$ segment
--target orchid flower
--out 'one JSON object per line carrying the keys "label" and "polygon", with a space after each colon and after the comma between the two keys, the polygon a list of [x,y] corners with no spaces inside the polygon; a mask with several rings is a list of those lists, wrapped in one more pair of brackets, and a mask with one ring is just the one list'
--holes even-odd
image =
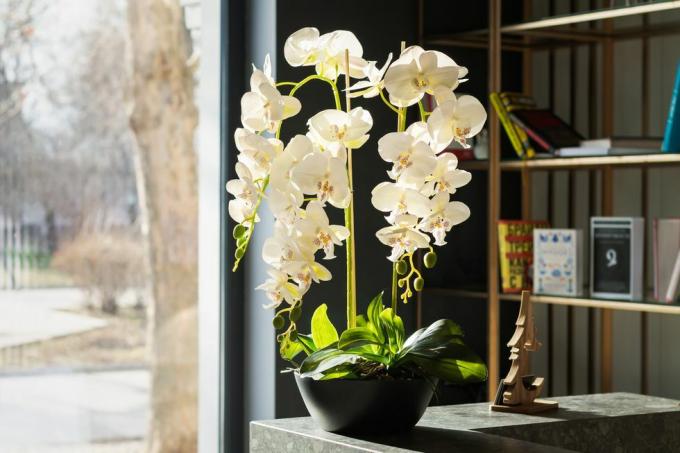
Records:
{"label": "orchid flower", "polygon": [[266,59],[265,64],[265,72],[255,69],[250,79],[251,91],[245,93],[241,99],[241,120],[244,127],[253,132],[269,131],[275,133],[282,121],[295,115],[301,110],[301,104],[297,99],[291,96],[284,96],[278,91],[270,74],[271,70]]}
{"label": "orchid flower", "polygon": [[458,65],[450,58],[441,52],[435,51],[426,51],[418,46],[411,46],[403,51],[400,56],[388,69],[385,75],[384,84],[389,93],[391,102],[400,107],[407,107],[420,101],[425,93],[436,95],[442,91],[451,91],[455,89],[461,80],[467,73],[467,69]]}
{"label": "orchid flower", "polygon": [[376,234],[377,238],[384,244],[390,246],[392,250],[388,258],[391,261],[396,262],[405,253],[410,253],[419,248],[423,248],[427,247],[430,241],[429,237],[418,230],[417,223],[417,217],[412,215],[401,215],[396,217],[394,225],[380,229]]}
{"label": "orchid flower", "polygon": [[368,80],[361,80],[346,90],[351,91],[350,98],[356,98],[362,96],[365,98],[371,98],[379,95],[384,86],[384,82],[383,78],[392,59],[392,53],[390,53],[384,66],[379,70],[376,66],[376,62],[374,61],[369,62],[365,70],[365,75]]}
{"label": "orchid flower", "polygon": [[444,239],[446,234],[452,227],[465,221],[470,215],[470,211],[468,206],[461,202],[455,201],[449,202],[449,194],[445,192],[441,192],[432,198],[431,203],[431,213],[419,223],[419,228],[423,231],[431,233],[435,240],[434,244],[439,246],[447,244]]}
{"label": "orchid flower", "polygon": [[349,205],[351,197],[345,165],[345,159],[336,157],[327,152],[315,152],[308,155],[292,169],[292,178],[299,187],[303,193],[316,196],[322,204],[327,201],[334,206],[343,209]]}
{"label": "orchid flower", "polygon": [[393,168],[387,173],[391,178],[405,183],[422,184],[427,176],[429,176],[436,166],[436,156],[428,144],[416,138],[408,132],[393,132],[385,135],[378,142],[378,152],[383,159],[388,162],[393,163]]}
{"label": "orchid flower", "polygon": [[235,142],[237,149],[241,152],[238,157],[239,161],[245,164],[252,173],[255,179],[264,179],[270,172],[271,164],[274,159],[283,149],[283,144],[280,140],[273,138],[268,139],[243,128],[238,128],[235,132]]}
{"label": "orchid flower", "polygon": [[272,308],[277,307],[284,301],[293,306],[293,304],[302,297],[302,293],[297,285],[289,281],[289,277],[286,273],[273,268],[268,269],[269,278],[264,283],[256,287],[256,289],[265,291],[267,296],[272,302],[271,304],[265,306],[265,308]]}
{"label": "orchid flower", "polygon": [[315,261],[314,256],[315,249],[313,243],[313,238],[302,236],[298,230],[292,229],[276,221],[273,236],[266,239],[263,248],[262,255],[265,262],[275,268],[288,274],[299,286],[301,292],[305,293],[309,288],[312,281],[317,282],[330,280],[332,276],[328,269]]}
{"label": "orchid flower", "polygon": [[300,189],[291,180],[291,170],[307,156],[314,153],[315,149],[313,144],[309,138],[303,135],[295,135],[290,141],[283,151],[273,161],[271,167],[270,180],[269,184],[274,190],[278,190],[284,192],[297,192],[301,194]]}
{"label": "orchid flower", "polygon": [[[226,190],[236,198],[229,201],[228,210],[231,218],[236,222],[241,223],[252,215],[261,191],[253,181],[252,175],[247,166],[240,162],[236,162],[235,169],[239,178],[228,181],[226,185]],[[256,215],[255,222],[259,221]]]}
{"label": "orchid flower", "polygon": [[430,200],[424,195],[417,190],[400,185],[396,183],[388,182],[382,182],[373,189],[371,202],[375,208],[381,211],[390,213],[387,218],[388,222],[393,223],[397,216],[404,214],[411,214],[421,218],[430,214]]}
{"label": "orchid flower", "polygon": [[480,132],[487,118],[486,111],[480,102],[475,98],[471,96],[465,95],[457,99],[452,93],[449,98],[443,102],[439,104],[429,117],[427,122],[435,152],[439,152],[445,149],[454,140],[466,147],[470,147],[466,140]]}
{"label": "orchid flower", "polygon": [[317,250],[322,248],[325,254],[325,259],[330,259],[335,258],[334,251],[334,245],[342,245],[342,241],[349,237],[349,229],[344,226],[338,225],[330,225],[328,217],[320,202],[316,201],[312,201],[306,205],[304,218],[297,221],[295,227],[301,234],[302,238],[309,238]]}
{"label": "orchid flower", "polygon": [[339,30],[321,36],[319,30],[313,27],[307,27],[299,30],[289,36],[284,45],[284,56],[287,62],[293,67],[304,66],[315,66],[316,73],[335,81],[339,74],[345,74],[345,50],[349,51],[349,75],[354,78],[365,78],[365,69],[368,64],[362,57],[363,49],[355,35],[349,31]]}
{"label": "orchid flower", "polygon": [[304,201],[301,191],[293,186],[292,186],[287,190],[280,190],[276,188],[272,188],[268,197],[268,205],[270,210],[276,219],[287,225],[291,225],[300,217],[300,208]]}
{"label": "orchid flower", "polygon": [[339,144],[349,148],[356,149],[360,147],[368,140],[369,136],[367,133],[371,128],[373,124],[372,118],[369,112],[360,107],[352,109],[349,113],[340,110],[330,109],[321,111],[312,117],[308,122],[309,127],[314,137],[317,137],[322,143],[329,144]]}
{"label": "orchid flower", "polygon": [[422,191],[426,196],[431,196],[441,192],[446,192],[450,194],[455,193],[457,188],[461,187],[469,183],[471,179],[471,174],[464,170],[457,169],[458,159],[453,153],[445,153],[438,156],[436,166],[431,176]]}

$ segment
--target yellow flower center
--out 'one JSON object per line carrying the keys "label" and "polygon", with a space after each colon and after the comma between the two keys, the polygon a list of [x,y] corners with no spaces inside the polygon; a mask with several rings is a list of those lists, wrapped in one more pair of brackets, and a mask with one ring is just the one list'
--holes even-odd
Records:
{"label": "yellow flower center", "polygon": [[334,140],[341,141],[344,137],[346,134],[347,130],[347,126],[345,125],[341,126],[335,125],[331,125],[331,136]]}
{"label": "yellow flower center", "polygon": [[422,73],[418,73],[418,74],[413,80],[413,82],[416,88],[421,89],[422,89],[426,88],[429,84],[429,82],[427,78]]}

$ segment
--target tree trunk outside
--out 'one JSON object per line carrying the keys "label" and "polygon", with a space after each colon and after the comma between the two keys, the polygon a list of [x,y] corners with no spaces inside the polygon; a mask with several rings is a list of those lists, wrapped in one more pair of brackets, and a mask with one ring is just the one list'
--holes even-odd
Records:
{"label": "tree trunk outside", "polygon": [[140,152],[139,161],[143,183],[145,205],[148,217],[148,232],[153,298],[150,320],[152,371],[151,418],[147,451],[167,453],[196,451],[197,432],[197,209],[196,155],[194,149],[194,133],[197,123],[197,112],[193,102],[193,75],[187,64],[189,45],[179,0],[134,0],[129,2],[129,20],[133,61],[133,109],[131,115],[131,126],[136,135]]}

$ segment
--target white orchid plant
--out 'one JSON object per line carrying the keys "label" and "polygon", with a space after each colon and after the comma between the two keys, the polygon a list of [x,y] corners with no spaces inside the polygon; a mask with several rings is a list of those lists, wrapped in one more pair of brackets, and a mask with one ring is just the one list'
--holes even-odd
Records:
{"label": "white orchid plant", "polygon": [[[427,370],[430,374],[443,375],[415,359],[399,355],[411,339],[404,341],[403,324],[397,314],[398,298],[405,303],[425,284],[414,256],[418,250],[424,250],[424,265],[429,268],[437,263],[433,246],[443,246],[448,231],[468,218],[471,210],[462,202],[451,200],[457,189],[469,183],[471,174],[457,168],[457,158],[444,150],[454,141],[463,146],[481,130],[487,116],[483,105],[472,96],[456,96],[453,91],[464,81],[468,71],[443,53],[412,46],[404,49],[394,62],[391,53],[380,69],[375,61],[364,60],[362,45],[352,32],[341,30],[323,34],[310,26],[293,33],[285,42],[284,57],[292,67],[314,66],[314,73],[297,82],[275,82],[268,56],[261,70],[253,66],[249,91],[241,97],[242,126],[235,131],[235,142],[238,149],[237,178],[227,183],[227,191],[235,197],[229,201],[229,216],[238,223],[234,229],[236,270],[247,249],[259,218],[258,211],[264,199],[275,219],[274,234],[263,243],[262,258],[270,266],[268,279],[257,288],[265,291],[275,312],[273,321],[282,356],[291,361],[303,350],[308,356],[298,370],[315,378],[366,376],[355,367],[359,364],[376,363],[385,370]],[[355,234],[353,188],[353,151],[365,146],[374,121],[369,111],[352,105],[352,99],[378,97],[397,116],[397,130],[379,138],[377,152],[390,166],[387,179],[372,190],[372,205],[386,215],[387,226],[376,232],[377,239],[391,249],[388,258],[393,268],[391,307],[383,308],[381,298],[372,300],[367,316],[357,315]],[[320,305],[313,315],[311,336],[298,333],[297,326],[303,298],[312,284],[332,279],[331,273],[319,260],[335,259],[336,245],[346,247],[347,328],[340,336],[326,316],[326,305]],[[314,80],[327,84],[333,95],[334,107],[315,114],[307,122],[308,130],[284,144],[280,138],[283,121],[301,112],[301,102],[295,97],[299,89]],[[432,347],[436,358],[457,360],[456,373],[464,362],[475,368],[472,374],[478,378],[487,371],[481,361],[456,349],[453,358],[446,356],[441,347]],[[462,333],[454,323],[441,321],[436,333],[445,344],[461,344]],[[326,210],[332,207],[344,210],[345,225],[331,225]],[[426,93],[436,99],[436,108],[429,114],[422,105]],[[407,126],[407,109],[418,106],[419,120]],[[344,97],[337,85],[344,79]],[[453,378],[450,372],[441,377]]]}

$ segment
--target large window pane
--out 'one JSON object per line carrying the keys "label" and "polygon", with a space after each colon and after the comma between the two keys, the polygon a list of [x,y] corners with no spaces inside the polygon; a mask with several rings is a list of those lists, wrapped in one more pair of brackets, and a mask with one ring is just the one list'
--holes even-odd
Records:
{"label": "large window pane", "polygon": [[[183,7],[175,0],[0,0],[0,451],[41,451],[190,452],[196,450],[196,197],[193,137],[197,117],[193,102],[193,35],[186,27]],[[186,2],[195,16],[198,2]]]}

